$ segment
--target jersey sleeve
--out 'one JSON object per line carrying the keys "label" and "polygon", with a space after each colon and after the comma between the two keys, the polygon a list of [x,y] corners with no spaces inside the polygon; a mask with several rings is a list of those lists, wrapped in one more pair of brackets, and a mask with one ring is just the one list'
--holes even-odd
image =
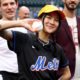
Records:
{"label": "jersey sleeve", "polygon": [[17,53],[18,53],[25,44],[25,41],[27,44],[28,39],[28,35],[20,32],[14,31],[12,31],[12,35],[13,37],[11,41],[8,41],[8,45],[9,49]]}
{"label": "jersey sleeve", "polygon": [[66,56],[65,55],[65,54],[62,48],[61,49],[60,54],[61,52],[60,57],[60,68],[63,68],[69,65],[69,62]]}

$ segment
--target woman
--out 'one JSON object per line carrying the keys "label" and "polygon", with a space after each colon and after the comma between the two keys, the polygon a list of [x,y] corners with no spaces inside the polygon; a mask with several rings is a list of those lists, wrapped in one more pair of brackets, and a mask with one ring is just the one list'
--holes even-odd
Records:
{"label": "woman", "polygon": [[[20,20],[12,22],[9,23],[11,24],[6,23],[7,25],[2,26],[0,30],[0,35],[6,39],[8,40],[8,44],[9,48],[17,53],[19,68],[19,70],[22,75],[20,79],[23,80],[69,80],[71,75],[70,72],[68,64],[69,64],[68,61],[65,56],[63,50],[56,42],[51,40],[51,34],[54,34],[58,29],[60,25],[60,20],[64,19],[64,14],[55,6],[51,5],[47,5],[43,7],[39,12],[38,16],[41,21],[42,21],[43,25],[43,29],[38,32],[37,31],[37,35],[25,34],[18,32],[13,31],[11,32],[5,31],[6,28],[9,28],[15,26],[15,27],[18,26],[23,26],[28,29],[32,31],[36,31],[38,29],[34,30],[33,28],[30,27],[32,26],[28,25],[32,23],[28,21],[26,22],[24,21],[26,20]],[[60,77],[58,79],[57,72],[60,69],[62,73]],[[26,23],[26,25],[24,24]]]}

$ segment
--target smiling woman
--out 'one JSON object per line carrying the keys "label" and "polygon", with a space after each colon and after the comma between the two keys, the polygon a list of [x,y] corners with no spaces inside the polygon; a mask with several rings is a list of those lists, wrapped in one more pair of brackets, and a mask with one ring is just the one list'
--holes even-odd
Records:
{"label": "smiling woman", "polygon": [[[62,11],[59,10],[56,6],[52,5],[45,5],[39,12],[38,16],[43,25],[43,29],[39,31],[37,31],[37,35],[29,34],[24,34],[19,32],[13,31],[9,31],[11,32],[4,30],[7,28],[12,27],[16,26],[15,27],[19,25],[20,26],[21,26],[25,27],[24,23],[25,25],[26,23],[26,28],[32,31],[34,31],[34,29],[30,26],[28,21],[26,22],[23,21],[25,20],[20,20],[14,21],[14,22],[12,25],[10,20],[9,25],[10,26],[6,25],[4,29],[4,25],[3,27],[3,30],[0,31],[0,33],[3,32],[4,36],[2,34],[2,37],[6,37],[4,38],[8,40],[8,43],[9,49],[16,52],[18,59],[20,74],[21,72],[24,79],[25,77],[25,80],[59,80],[57,79],[62,80],[69,80],[71,75],[70,72],[69,67],[69,63],[65,55],[64,56],[64,52],[61,46],[56,43],[54,39],[53,42],[50,37],[52,33],[55,33],[60,24],[59,21],[64,19],[64,15]],[[57,74],[57,73],[59,70],[60,69],[62,73],[60,77]],[[35,26],[37,26],[36,24]]]}

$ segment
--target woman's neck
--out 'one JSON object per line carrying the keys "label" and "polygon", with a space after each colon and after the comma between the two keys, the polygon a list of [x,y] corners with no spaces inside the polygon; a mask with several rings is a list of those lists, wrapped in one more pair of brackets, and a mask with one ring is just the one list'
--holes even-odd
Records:
{"label": "woman's neck", "polygon": [[38,35],[38,38],[43,41],[47,43],[48,41],[49,43],[49,34],[45,33],[44,31],[40,31]]}

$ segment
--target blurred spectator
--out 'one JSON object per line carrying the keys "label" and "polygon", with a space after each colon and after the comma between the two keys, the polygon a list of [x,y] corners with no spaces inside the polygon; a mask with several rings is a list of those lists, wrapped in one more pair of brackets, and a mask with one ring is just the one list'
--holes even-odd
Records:
{"label": "blurred spectator", "polygon": [[30,12],[29,8],[25,6],[21,6],[19,9],[18,14],[19,19],[31,18],[30,17]]}

